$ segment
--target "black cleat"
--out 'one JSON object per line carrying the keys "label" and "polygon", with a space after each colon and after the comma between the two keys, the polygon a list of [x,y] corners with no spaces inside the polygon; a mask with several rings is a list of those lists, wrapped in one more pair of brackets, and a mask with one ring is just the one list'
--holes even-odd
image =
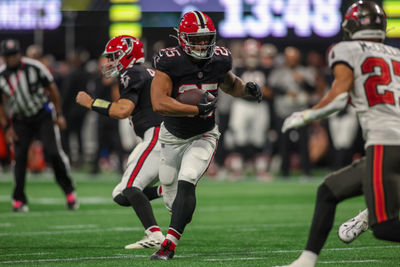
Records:
{"label": "black cleat", "polygon": [[156,252],[151,255],[150,259],[153,260],[169,260],[173,258],[175,252],[173,248],[172,247],[172,243],[169,239],[166,244],[162,244],[160,249]]}
{"label": "black cleat", "polygon": [[12,211],[17,212],[28,212],[29,210],[28,206],[24,203],[22,201],[14,200],[12,204]]}
{"label": "black cleat", "polygon": [[67,204],[66,202],[66,205],[68,210],[77,210],[79,207],[79,203],[77,201],[76,193],[74,192],[72,192],[66,195]]}
{"label": "black cleat", "polygon": [[67,202],[67,203],[66,205],[68,210],[75,210],[79,209],[79,203],[75,202]]}

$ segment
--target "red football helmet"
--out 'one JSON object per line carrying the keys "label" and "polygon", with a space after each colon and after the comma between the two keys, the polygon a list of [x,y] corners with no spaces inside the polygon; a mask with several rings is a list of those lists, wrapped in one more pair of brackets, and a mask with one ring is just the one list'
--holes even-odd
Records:
{"label": "red football helmet", "polygon": [[126,35],[123,35],[112,38],[106,45],[105,50],[102,55],[106,57],[110,60],[102,66],[103,75],[107,78],[113,77],[117,77],[121,71],[127,68],[127,67],[136,63],[144,63],[144,54],[143,43],[138,39],[132,36]]}
{"label": "red football helmet", "polygon": [[376,3],[372,1],[364,1],[360,0],[349,7],[345,15],[342,25],[342,30],[343,30],[345,39],[377,39],[384,40],[386,35],[386,15],[383,9]]}
{"label": "red football helmet", "polygon": [[200,11],[192,11],[184,14],[177,29],[178,33],[178,40],[180,45],[185,52],[189,55],[197,59],[205,59],[210,58],[214,54],[214,50],[216,42],[216,31],[213,23],[209,16],[204,13]]}

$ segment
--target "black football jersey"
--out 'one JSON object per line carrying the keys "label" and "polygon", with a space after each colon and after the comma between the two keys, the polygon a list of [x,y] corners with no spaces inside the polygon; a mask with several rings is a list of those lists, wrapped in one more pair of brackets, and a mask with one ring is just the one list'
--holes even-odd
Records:
{"label": "black football jersey", "polygon": [[128,68],[119,75],[119,90],[121,99],[129,99],[136,105],[131,115],[131,117],[135,131],[138,136],[143,138],[145,131],[151,127],[159,126],[163,118],[159,114],[154,112],[151,104],[150,89],[151,84],[154,74],[154,70],[146,68],[140,65],[135,65],[129,68]]}
{"label": "black football jersey", "polygon": [[[180,46],[160,50],[153,58],[153,66],[154,68],[167,74],[171,78],[173,85],[172,97],[175,98],[186,90],[198,88],[209,92],[217,97],[219,84],[223,82],[226,74],[232,67],[232,60],[230,51],[224,47],[215,46],[215,53],[210,59],[197,62],[193,61],[191,57],[184,52]],[[164,116],[164,124],[168,131],[180,138],[186,139],[210,130],[215,126],[215,115],[214,112],[206,118],[202,118],[198,116],[190,117]]]}

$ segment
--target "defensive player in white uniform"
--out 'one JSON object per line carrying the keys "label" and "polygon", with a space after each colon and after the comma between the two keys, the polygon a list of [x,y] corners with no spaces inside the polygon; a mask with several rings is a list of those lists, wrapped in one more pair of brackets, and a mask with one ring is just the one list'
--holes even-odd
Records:
{"label": "defensive player in white uniform", "polygon": [[332,227],[336,206],[341,200],[357,195],[364,194],[368,210],[368,222],[376,238],[389,241],[400,242],[400,224],[399,217],[400,195],[400,89],[400,50],[386,45],[382,43],[386,35],[386,16],[382,8],[372,1],[360,1],[349,7],[342,24],[343,31],[351,41],[343,41],[333,47],[329,54],[329,63],[334,73],[335,79],[329,92],[318,104],[311,109],[294,113],[285,120],[282,131],[303,126],[313,120],[324,118],[333,113],[345,107],[350,98],[356,110],[362,128],[365,141],[366,157],[360,161],[329,176],[318,189],[317,200],[312,224],[306,248],[298,259],[288,266],[313,267]]}
{"label": "defensive player in white uniform", "polygon": [[[247,95],[255,97],[260,102],[262,98],[261,90],[259,86],[252,82],[245,83],[231,72],[232,60],[229,50],[215,45],[216,32],[214,24],[207,15],[199,11],[185,13],[180,22],[178,33],[179,46],[161,50],[154,58],[154,65],[156,73],[151,86],[151,98],[154,110],[164,115],[164,120],[160,130],[161,156],[159,175],[163,190],[163,197],[166,204],[172,211],[172,216],[168,232],[160,250],[153,254],[151,260],[168,260],[172,258],[177,244],[186,226],[191,220],[196,205],[195,186],[206,170],[211,161],[216,148],[218,139],[220,134],[216,125],[214,111],[219,88],[231,95],[241,97]],[[200,87],[204,92],[203,98],[197,106],[180,103],[175,99],[181,92]],[[207,94],[213,94],[216,98],[211,102],[207,102]]]}
{"label": "defensive player in white uniform", "polygon": [[130,117],[135,128],[136,134],[143,139],[131,153],[128,159],[127,168],[124,173],[121,181],[114,189],[112,195],[115,202],[122,206],[132,206],[145,229],[146,236],[138,242],[125,246],[125,249],[158,248],[164,239],[163,235],[154,217],[149,200],[159,197],[161,193],[161,187],[151,187],[158,179],[158,173],[160,146],[158,139],[161,120],[161,116],[153,111],[150,98],[150,87],[154,71],[140,65],[144,60],[143,44],[140,40],[128,35],[116,36],[108,42],[103,55],[110,60],[103,67],[103,73],[106,78],[114,77],[118,79],[119,83],[120,98],[112,103],[101,99],[94,99],[85,92],[79,92],[76,98],[77,103],[106,116],[121,119]]}

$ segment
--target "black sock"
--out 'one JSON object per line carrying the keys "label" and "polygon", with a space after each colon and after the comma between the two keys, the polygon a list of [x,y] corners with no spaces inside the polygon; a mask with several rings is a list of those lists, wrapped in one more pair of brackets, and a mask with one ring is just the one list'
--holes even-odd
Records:
{"label": "black sock", "polygon": [[333,225],[336,207],[338,201],[332,193],[330,189],[323,183],[318,189],[315,209],[311,227],[306,247],[306,250],[312,251],[318,255],[325,243],[331,229]]}
{"label": "black sock", "polygon": [[151,187],[145,187],[143,190],[143,192],[147,197],[150,201],[154,199],[156,199],[160,197],[159,193],[158,195],[159,186],[155,186]]}
{"label": "black sock", "polygon": [[191,221],[195,208],[196,204],[195,187],[192,183],[185,181],[178,181],[178,187],[177,194],[172,206],[172,215],[170,227],[176,230],[182,234],[184,230],[186,225]]}
{"label": "black sock", "polygon": [[372,227],[373,233],[376,238],[388,241],[399,242],[400,242],[400,222],[398,218],[396,219],[390,220],[377,224]]}
{"label": "black sock", "polygon": [[131,206],[131,205],[128,199],[123,195],[122,194],[118,194],[117,196],[113,198],[114,202],[115,202],[121,206]]}
{"label": "black sock", "polygon": [[142,223],[145,229],[149,228],[151,226],[157,225],[153,212],[152,208],[150,204],[149,200],[146,196],[139,188],[135,187],[131,187],[123,190],[123,195],[126,196],[136,213],[138,217]]}

